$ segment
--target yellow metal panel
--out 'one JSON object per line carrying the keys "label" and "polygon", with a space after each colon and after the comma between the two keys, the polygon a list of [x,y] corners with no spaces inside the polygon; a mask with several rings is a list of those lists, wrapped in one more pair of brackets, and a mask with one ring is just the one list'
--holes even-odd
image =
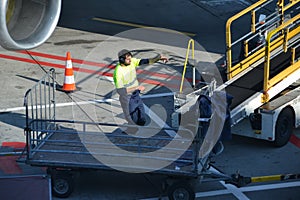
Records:
{"label": "yellow metal panel", "polygon": [[283,79],[287,77],[298,69],[299,69],[300,65],[300,60],[295,63],[291,65],[287,68],[268,81],[268,87],[270,88],[275,85],[279,82],[283,80]]}
{"label": "yellow metal panel", "polygon": [[244,42],[244,46],[245,50],[244,48],[245,53],[244,56],[247,57],[248,57],[248,52],[249,54],[248,49],[249,47],[248,42],[248,41],[246,41]]}
{"label": "yellow metal panel", "polygon": [[287,52],[288,44],[288,34],[289,30],[287,29],[288,30],[284,30],[284,34],[283,45],[283,51],[286,52]]}
{"label": "yellow metal panel", "polygon": [[271,175],[273,176],[269,176],[253,177],[251,179],[251,183],[265,182],[270,181],[280,181],[281,179],[281,175]]}
{"label": "yellow metal panel", "polygon": [[[270,65],[271,49],[270,45],[271,46],[270,42],[272,37],[277,33],[283,30],[288,26],[296,21],[300,19],[300,14],[299,14],[287,21],[275,29],[270,32],[267,36],[266,43],[265,57],[264,76],[264,84],[263,89],[262,102],[265,103],[269,101],[268,94],[268,90],[282,80],[299,68],[299,62],[297,62],[293,64],[278,74],[270,80],[269,77]],[[287,41],[299,34],[300,26],[299,26],[293,30],[289,32],[287,32],[286,36],[284,36],[280,37],[282,38],[280,43],[284,44],[285,37]]]}
{"label": "yellow metal panel", "polygon": [[292,56],[291,61],[291,65],[295,63],[295,61],[296,49],[294,48],[291,49]]}
{"label": "yellow metal panel", "polygon": [[255,21],[256,15],[254,10],[252,11],[251,12],[251,17],[252,15],[251,22],[251,29],[252,33],[255,33],[256,32],[256,28],[255,23],[256,25]]}

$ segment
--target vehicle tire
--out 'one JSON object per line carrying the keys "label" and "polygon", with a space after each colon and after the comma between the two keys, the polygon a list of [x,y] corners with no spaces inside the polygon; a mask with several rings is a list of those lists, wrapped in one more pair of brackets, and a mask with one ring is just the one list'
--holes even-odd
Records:
{"label": "vehicle tire", "polygon": [[195,193],[193,189],[190,184],[185,181],[179,181],[177,182],[176,182],[169,187],[167,193],[170,200],[194,200],[195,198]]}
{"label": "vehicle tire", "polygon": [[293,129],[293,120],[294,122],[293,112],[291,109],[287,108],[280,112],[280,114],[277,119],[275,129],[275,136],[274,145],[278,147],[281,147],[288,143],[288,142],[290,139]]}
{"label": "vehicle tire", "polygon": [[62,173],[63,172],[55,174],[52,178],[52,192],[54,196],[61,198],[66,198],[70,196],[74,189],[74,182],[73,178],[70,174]]}

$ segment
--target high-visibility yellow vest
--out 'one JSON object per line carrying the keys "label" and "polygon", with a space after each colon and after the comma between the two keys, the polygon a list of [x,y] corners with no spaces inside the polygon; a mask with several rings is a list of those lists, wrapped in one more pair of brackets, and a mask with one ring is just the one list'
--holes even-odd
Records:
{"label": "high-visibility yellow vest", "polygon": [[136,67],[139,66],[139,63],[141,59],[133,58],[131,58],[131,64],[126,66],[125,66],[120,65],[120,62],[116,67],[113,76],[114,82],[117,89],[122,88],[127,88],[136,87],[139,85],[136,74]]}

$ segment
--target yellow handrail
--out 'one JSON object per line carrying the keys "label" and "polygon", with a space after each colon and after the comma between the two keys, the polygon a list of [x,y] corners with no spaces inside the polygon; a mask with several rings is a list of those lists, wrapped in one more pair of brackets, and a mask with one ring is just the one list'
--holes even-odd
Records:
{"label": "yellow handrail", "polygon": [[[227,61],[228,79],[231,79],[232,77],[231,73],[232,61],[232,54],[231,49],[232,45],[231,38],[231,26],[232,22],[244,15],[248,13],[264,3],[269,0],[261,0],[259,1],[245,9],[228,19],[227,23],[226,24],[226,44],[227,50],[226,48]],[[255,25],[252,24],[256,22],[252,20],[251,30],[253,31],[255,26]]]}
{"label": "yellow handrail", "polygon": [[[286,5],[284,5],[284,0],[278,0],[277,5],[279,9],[280,14],[282,14],[282,18],[284,15],[283,15],[285,11],[289,9],[299,2],[300,0],[289,0],[289,3]],[[285,19],[281,19],[283,20]]]}
{"label": "yellow handrail", "polygon": [[[256,11],[257,7],[261,6],[261,5],[270,0],[259,0],[259,1],[245,9],[240,12],[229,19],[228,20],[226,24],[226,49],[227,65],[227,69],[228,79],[232,79],[233,77],[241,72],[258,60],[264,56],[260,54],[262,57],[258,58],[259,57],[255,57],[255,59],[249,59],[247,60],[251,62],[250,63],[246,62],[241,62],[234,66],[232,66],[232,49],[231,26],[232,22],[236,20],[246,14],[251,12],[251,33],[255,33],[256,29],[255,24]],[[279,26],[280,25],[284,22],[284,12],[300,2],[300,0],[291,0],[286,4],[285,5],[283,0],[278,0],[277,4],[278,10],[279,15],[280,13],[281,19]],[[244,53],[248,53],[248,48],[246,45],[246,52]]]}
{"label": "yellow handrail", "polygon": [[[242,61],[231,68],[231,72],[230,72],[232,76],[233,77],[240,73],[242,71],[250,66],[254,63],[255,63],[259,60],[264,58],[265,54],[265,50],[266,49],[262,48],[258,50],[251,55],[246,58]],[[281,46],[283,41],[282,42],[282,37],[280,37],[271,42],[270,49],[271,52],[276,49],[280,46]]]}
{"label": "yellow handrail", "polygon": [[179,92],[182,93],[184,79],[186,71],[186,67],[188,62],[189,56],[189,52],[192,44],[192,58],[194,61],[194,40],[192,39],[190,39],[188,45],[186,53],[186,56],[184,65],[184,69],[183,71],[181,83]]}
{"label": "yellow handrail", "polygon": [[[274,35],[280,31],[284,30],[285,28],[296,21],[300,19],[300,14],[299,14],[287,21],[275,29],[269,32],[266,39],[265,55],[264,72],[264,80],[263,89],[262,102],[265,103],[269,101],[268,90],[273,86],[288,76],[300,67],[300,61],[295,62],[294,59],[290,66],[285,69],[271,79],[269,77],[270,66],[271,52],[271,39]],[[282,41],[283,47],[284,50],[286,48],[284,42],[284,40],[288,40],[292,38],[300,33],[300,26],[290,31],[287,31],[285,36],[280,37]],[[291,52],[291,57],[293,57],[293,49],[291,49],[292,53]]]}

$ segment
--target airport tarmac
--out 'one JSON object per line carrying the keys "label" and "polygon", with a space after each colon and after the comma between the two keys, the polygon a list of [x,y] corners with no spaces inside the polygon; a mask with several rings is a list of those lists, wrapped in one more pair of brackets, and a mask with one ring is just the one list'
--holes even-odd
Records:
{"label": "airport tarmac", "polygon": [[[5,98],[1,98],[0,107],[2,121],[1,132],[1,141],[25,141],[22,131],[24,127],[24,109],[23,104],[25,92],[36,84],[43,76],[46,72],[53,68],[55,69],[57,85],[64,85],[64,74],[67,50],[71,53],[75,81],[77,89],[74,93],[67,95],[61,92],[57,92],[56,101],[57,107],[71,100],[76,102],[93,100],[95,101],[105,99],[116,98],[112,77],[114,66],[117,61],[117,52],[123,48],[132,49],[135,56],[142,58],[154,57],[159,53],[166,56],[171,60],[167,63],[157,63],[152,66],[138,68],[139,80],[146,88],[145,94],[153,94],[175,92],[179,90],[181,82],[181,71],[182,73],[187,49],[183,48],[139,41],[118,37],[114,37],[74,30],[58,27],[53,35],[45,44],[40,47],[30,51],[11,52],[2,50],[0,55],[2,68],[1,75],[1,93],[6,94]],[[181,39],[186,47],[190,38],[178,33],[167,33],[164,29],[157,31],[138,29],[124,34],[156,34],[168,38],[173,35],[176,39]],[[214,64],[215,61],[221,58],[221,55],[208,53],[205,51],[197,50],[194,55],[202,59],[196,62],[210,63]],[[188,90],[190,80],[184,80],[184,86]],[[191,76],[191,68],[187,67],[187,75]],[[115,48],[116,44],[122,48]],[[72,116],[72,112],[68,112]]]}
{"label": "airport tarmac", "polygon": [[[64,78],[65,56],[67,51],[71,52],[77,89],[74,93],[68,94],[58,91],[56,92],[57,118],[62,119],[82,119],[82,115],[78,114],[75,102],[90,106],[84,110],[95,110],[95,104],[84,104],[84,102],[99,101],[106,99],[116,99],[111,75],[113,71],[111,67],[116,61],[116,50],[108,48],[114,42],[123,42],[131,49],[135,49],[138,56],[153,56],[157,51],[173,59],[167,64],[159,63],[139,69],[140,82],[147,88],[144,95],[173,92],[179,89],[181,72],[178,68],[182,70],[186,49],[181,48],[130,40],[122,38],[113,38],[103,35],[68,29],[59,27],[47,43],[36,49],[25,52],[14,52],[2,51],[0,55],[2,68],[1,75],[2,86],[0,90],[6,97],[1,99],[1,141],[25,141],[23,129],[25,125],[25,111],[23,105],[23,98],[26,91],[30,88],[51,68],[55,68],[58,84],[63,84]],[[221,156],[215,158],[215,166],[229,174],[235,173],[239,169],[244,176],[257,176],[286,173],[297,173],[300,165],[296,158],[299,156],[299,147],[291,143],[281,148],[272,148],[267,142],[241,137],[234,137],[233,140],[225,143],[225,150]],[[82,173],[77,179],[75,191],[68,199],[152,199],[160,196],[160,182],[162,177],[135,174],[131,175],[114,172],[87,172]],[[285,199],[286,196],[296,200],[299,196],[299,182],[293,182],[288,185],[270,185],[270,189],[265,185],[261,190],[249,187],[247,193],[236,188],[232,189],[227,185],[221,182],[213,183],[200,184],[196,196],[210,198],[230,199],[236,197],[240,199],[254,195],[252,199],[257,199],[258,191],[270,190],[272,195],[279,197],[277,190],[281,190],[279,199]],[[100,119],[104,122],[109,122],[116,119],[116,115],[111,115],[106,113],[96,112],[94,120]],[[209,59],[202,62],[216,61],[223,55],[211,54]],[[87,42],[75,43],[70,46],[68,42],[70,37],[74,40]],[[130,185],[118,180],[120,178],[124,180],[133,180]],[[103,43],[89,43],[88,40],[97,41],[103,41]],[[104,107],[99,103],[96,110]],[[112,113],[120,112],[114,108]],[[199,55],[207,52],[198,51]],[[187,75],[191,75],[190,68]],[[299,135],[296,129],[296,138]],[[57,49],[57,44],[62,44]],[[112,109],[111,104],[107,109]],[[146,47],[146,51],[141,51]],[[106,49],[102,51],[96,49]]]}
{"label": "airport tarmac", "polygon": [[[0,49],[0,64],[1,68],[0,79],[2,97],[0,101],[0,142],[7,141],[25,141],[24,131],[25,123],[24,94],[51,68],[55,69],[58,84],[62,85],[64,81],[64,73],[67,50],[71,52],[74,73],[77,90],[70,94],[58,91],[56,92],[57,118],[68,119],[85,119],[86,114],[78,111],[79,105],[88,106],[84,110],[91,111],[93,120],[100,120],[107,122],[118,119],[122,123],[119,106],[114,104],[105,104],[105,99],[117,99],[112,81],[113,66],[117,63],[117,52],[124,47],[133,50],[134,55],[138,57],[152,57],[161,52],[171,59],[168,63],[157,63],[151,66],[142,67],[137,71],[140,83],[146,87],[145,96],[174,92],[179,89],[189,36],[172,32],[167,29],[151,30],[143,28],[125,30],[114,36],[94,33],[61,27],[57,27],[51,38],[43,45],[33,50],[18,52],[11,52]],[[229,174],[235,173],[238,169],[243,176],[258,176],[280,174],[299,173],[300,163],[299,130],[295,130],[292,141],[282,148],[274,148],[268,142],[236,136],[230,141],[225,142],[225,151],[219,156],[214,158],[214,165],[219,169]],[[100,171],[85,171],[77,178],[74,193],[67,199],[157,199],[166,197],[161,192],[161,177],[159,176]],[[200,184],[196,188],[196,197],[210,199],[300,199],[300,181],[279,182],[254,185],[242,188],[238,188],[218,181]],[[213,25],[203,31],[208,33],[203,45],[196,45],[196,57],[201,66],[213,65],[223,59],[224,54],[214,50],[225,48],[219,43],[210,41],[215,37],[211,32]],[[163,38],[164,43],[150,42],[148,38]],[[205,51],[203,46],[207,47],[210,42],[214,51]],[[214,10],[207,3],[206,8],[217,13],[217,6]],[[191,78],[191,69],[190,66],[187,70],[187,76]],[[189,90],[189,78],[185,83],[185,89]],[[189,29],[181,23],[180,31]],[[199,5],[203,5],[203,1],[193,1]],[[111,25],[106,25],[102,28],[109,29]],[[217,18],[225,17],[224,13]],[[193,34],[197,30],[188,32]],[[76,24],[76,19],[71,22]],[[98,20],[104,19],[98,16]],[[139,19],[143,21],[143,16]],[[174,20],[174,25],[178,23]],[[100,111],[105,108],[105,112]],[[212,4],[217,1],[211,1]],[[218,21],[218,25],[222,23]]]}

